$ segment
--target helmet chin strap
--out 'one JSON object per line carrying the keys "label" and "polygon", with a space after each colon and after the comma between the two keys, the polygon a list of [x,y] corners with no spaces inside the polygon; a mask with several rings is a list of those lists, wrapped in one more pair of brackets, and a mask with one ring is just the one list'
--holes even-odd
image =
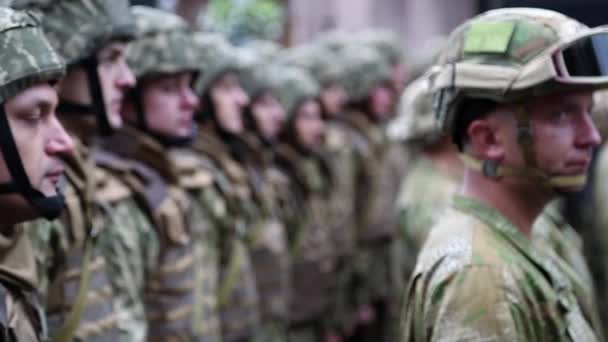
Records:
{"label": "helmet chin strap", "polygon": [[64,114],[76,114],[80,115],[85,114],[91,114],[95,115],[97,125],[97,129],[100,135],[105,136],[111,135],[114,130],[110,123],[107,109],[105,105],[103,92],[101,86],[98,69],[98,62],[95,56],[93,56],[80,63],[86,72],[90,96],[92,101],[90,105],[87,105],[63,99],[61,99],[57,109],[60,112]]}
{"label": "helmet chin strap", "polygon": [[25,170],[14,139],[3,105],[0,105],[0,148],[10,174],[13,181],[0,184],[0,194],[6,194],[13,193],[22,195],[36,212],[41,216],[50,220],[59,216],[64,206],[64,199],[58,188],[56,196],[47,196],[32,186]]}
{"label": "helmet chin strap", "polygon": [[556,190],[571,188],[581,188],[585,186],[587,179],[587,174],[569,175],[550,175],[537,167],[534,151],[534,141],[529,117],[527,111],[523,106],[519,106],[516,110],[515,115],[517,126],[518,142],[522,149],[527,167],[515,168],[502,165],[499,165],[497,161],[489,160],[479,160],[467,154],[460,154],[459,156],[464,165],[471,169],[481,172],[485,177],[496,179],[504,177],[515,177],[526,178],[538,183],[542,186]]}

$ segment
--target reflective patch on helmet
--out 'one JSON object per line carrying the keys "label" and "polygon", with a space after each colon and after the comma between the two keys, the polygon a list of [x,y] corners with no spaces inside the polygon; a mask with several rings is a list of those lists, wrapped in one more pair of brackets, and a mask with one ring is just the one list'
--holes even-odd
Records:
{"label": "reflective patch on helmet", "polygon": [[464,45],[464,53],[474,54],[477,53],[496,53],[503,54],[507,52],[510,42],[515,30],[515,23],[511,22],[477,22],[472,24],[468,31]]}

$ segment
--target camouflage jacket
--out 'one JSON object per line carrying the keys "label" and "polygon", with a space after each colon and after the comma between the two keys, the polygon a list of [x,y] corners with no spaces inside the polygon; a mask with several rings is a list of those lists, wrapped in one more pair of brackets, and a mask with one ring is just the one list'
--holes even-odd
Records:
{"label": "camouflage jacket", "polygon": [[329,170],[325,163],[317,156],[300,153],[288,144],[281,144],[277,149],[277,165],[284,173],[289,175],[293,183],[291,188],[293,201],[299,209],[289,221],[288,232],[292,256],[292,283],[290,313],[290,319],[293,324],[299,324],[322,319],[329,308],[331,292],[335,286],[336,254],[334,241],[331,237],[332,227],[328,221],[330,206],[328,205],[332,188]]}
{"label": "camouflage jacket", "polygon": [[37,282],[36,267],[33,249],[25,229],[21,224],[10,227],[2,227],[3,233],[0,238],[0,340],[9,342],[24,341],[46,341],[47,337],[45,317],[36,287]]}
{"label": "camouflage jacket", "polygon": [[[206,289],[207,283],[198,283],[204,281],[197,272],[210,265],[199,258],[204,255],[196,252],[196,239],[204,237],[208,228],[205,214],[198,211],[201,207],[193,205],[193,200],[182,186],[179,166],[167,149],[151,136],[131,127],[126,127],[106,142],[108,148],[126,158],[137,160],[152,169],[155,173],[143,173],[124,179],[134,191],[139,204],[154,224],[155,233],[159,241],[159,252],[155,262],[155,268],[146,276],[145,299],[146,315],[150,325],[149,341],[176,341],[205,340],[207,332],[214,332],[213,327],[217,322],[217,317],[212,313],[205,312],[206,308],[196,307],[193,303],[202,304],[200,291],[214,292],[214,288]],[[195,321],[196,317],[209,317],[209,321]],[[195,316],[203,313],[207,316]]]}
{"label": "camouflage jacket", "polygon": [[253,195],[245,170],[233,157],[229,148],[225,142],[220,140],[213,132],[203,131],[197,138],[192,146],[194,151],[214,168],[218,183],[218,188],[229,212],[228,218],[219,228],[220,258],[220,281],[218,295],[220,310],[223,339],[227,341],[233,341],[251,337],[258,328],[260,323],[259,300],[251,254],[249,240],[252,233],[260,222],[261,216],[260,207]]}
{"label": "camouflage jacket", "polygon": [[[44,294],[51,336],[66,333],[72,310],[82,310],[76,321],[75,339],[91,341],[109,338],[128,341],[145,341],[147,330],[143,305],[143,291],[144,273],[149,268],[150,254],[154,254],[155,241],[150,223],[143,212],[139,210],[128,187],[118,180],[116,165],[122,162],[104,152],[78,144],[75,153],[66,159],[68,183],[64,192],[66,199],[66,208],[60,219],[52,221],[38,220],[28,224],[35,249],[39,270],[40,285]],[[79,302],[78,297],[81,285],[81,274],[90,273],[88,286],[85,290],[87,300]],[[90,263],[86,263],[86,252],[91,249]]]}
{"label": "camouflage jacket", "polygon": [[403,243],[402,263],[405,279],[409,279],[415,265],[416,258],[431,228],[437,220],[449,206],[453,197],[457,192],[462,179],[456,174],[450,173],[436,167],[433,162],[422,154],[414,163],[408,175],[404,178],[400,187],[400,194],[396,204],[399,215],[399,229],[400,237]]}
{"label": "camouflage jacket", "polygon": [[560,259],[532,245],[531,241],[497,211],[473,200],[456,196],[451,207],[432,229],[420,255],[408,289],[402,325],[402,341],[598,341],[599,337],[590,324],[592,320],[577,297],[571,268]]}

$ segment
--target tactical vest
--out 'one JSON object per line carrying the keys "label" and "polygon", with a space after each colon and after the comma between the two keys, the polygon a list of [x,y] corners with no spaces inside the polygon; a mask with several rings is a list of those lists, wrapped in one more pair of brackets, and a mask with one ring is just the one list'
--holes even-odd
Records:
{"label": "tactical vest", "polygon": [[327,161],[333,177],[335,181],[334,191],[332,191],[330,204],[333,215],[330,219],[335,230],[333,235],[336,243],[337,254],[347,258],[351,256],[355,253],[356,243],[356,218],[357,214],[355,210],[357,181],[356,176],[357,168],[355,150],[348,138],[348,127],[340,121],[335,120],[329,122],[326,130],[325,149],[328,154]]}
{"label": "tactical vest", "polygon": [[291,324],[296,325],[318,320],[326,313],[330,300],[329,295],[335,284],[335,245],[331,237],[331,228],[326,221],[328,214],[327,200],[330,191],[327,179],[321,171],[320,162],[315,157],[299,155],[290,147],[282,144],[277,151],[279,166],[289,174],[295,182],[294,195],[299,203],[300,213],[297,218],[297,225],[291,235],[292,266],[290,316]]}
{"label": "tactical vest", "polygon": [[193,313],[194,293],[194,261],[191,231],[191,203],[186,193],[180,188],[176,169],[167,156],[167,151],[153,139],[131,128],[127,128],[107,142],[107,147],[121,156],[134,159],[153,169],[135,168],[134,173],[123,179],[135,193],[138,201],[154,223],[158,235],[160,247],[157,267],[147,277],[145,292],[145,303],[146,313],[149,324],[149,341],[181,341],[202,340],[194,331]]}
{"label": "tactical vest", "polygon": [[260,309],[263,321],[268,323],[287,322],[289,310],[290,272],[290,255],[286,230],[282,214],[280,191],[286,191],[290,186],[288,177],[273,165],[274,152],[264,148],[252,135],[243,140],[247,143],[248,151],[244,152],[243,165],[247,173],[250,186],[253,194],[260,206],[263,218],[259,223],[255,225],[251,235],[251,255],[260,301]]}
{"label": "tactical vest", "polygon": [[192,227],[194,243],[196,296],[194,306],[194,321],[198,336],[204,336],[204,341],[221,341],[220,315],[218,299],[219,276],[220,272],[219,227],[223,221],[229,219],[225,202],[217,190],[215,184],[217,172],[213,169],[209,162],[190,150],[182,149],[172,149],[170,153],[171,157],[178,169],[180,186],[187,191],[193,202],[193,218]]}
{"label": "tactical vest", "polygon": [[223,143],[208,135],[200,135],[193,146],[195,151],[210,159],[222,173],[224,177],[218,179],[218,186],[225,199],[232,218],[220,231],[221,268],[219,292],[219,300],[222,324],[223,339],[227,341],[236,341],[251,338],[260,325],[259,300],[249,246],[249,235],[253,229],[251,224],[256,222],[256,210],[246,175],[240,165],[233,160]]}
{"label": "tactical vest", "polygon": [[9,235],[0,234],[0,340],[9,342],[22,341],[48,341],[48,334],[42,304],[38,293],[34,288],[36,281],[34,253],[26,232],[27,227],[19,225],[10,227],[1,227],[3,232],[10,232]]}
{"label": "tactical vest", "polygon": [[[60,266],[52,278],[46,304],[50,335],[61,339],[83,341],[114,341],[120,336],[116,325],[121,313],[115,311],[112,300],[112,289],[105,260],[96,245],[96,239],[104,238],[108,225],[112,225],[111,208],[114,204],[129,197],[131,193],[128,189],[102,169],[98,168],[85,148],[81,146],[80,153],[66,160],[69,185],[65,191],[66,209],[63,215],[65,230],[59,241],[64,252],[59,261]],[[89,259],[85,256],[89,247],[91,255]],[[79,296],[79,291],[85,291],[85,296]],[[84,278],[88,284],[82,282]]]}

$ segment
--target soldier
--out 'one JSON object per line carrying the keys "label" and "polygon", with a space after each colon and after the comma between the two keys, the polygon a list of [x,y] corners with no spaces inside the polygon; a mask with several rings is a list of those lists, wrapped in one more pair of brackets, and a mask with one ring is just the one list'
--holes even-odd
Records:
{"label": "soldier", "polygon": [[592,149],[599,144],[599,136],[591,119],[592,93],[595,88],[608,86],[608,80],[597,65],[605,56],[601,55],[608,31],[587,29],[583,24],[553,11],[525,8],[492,10],[469,20],[454,31],[430,76],[431,88],[440,124],[452,137],[459,148],[465,165],[462,195],[456,196],[450,208],[433,227],[420,255],[406,295],[402,336],[402,341],[485,340],[559,340],[588,341],[601,340],[601,335],[586,304],[589,299],[582,297],[576,286],[579,280],[575,271],[561,259],[531,244],[532,225],[545,206],[559,193],[576,190],[584,186]]}
{"label": "soldier", "polygon": [[127,49],[127,61],[134,71],[139,85],[126,96],[123,113],[128,125],[107,142],[109,147],[124,157],[138,160],[156,171],[160,177],[143,179],[130,183],[137,195],[140,203],[153,221],[160,244],[157,266],[146,278],[146,315],[150,325],[149,341],[217,341],[221,340],[216,299],[218,264],[216,215],[225,215],[225,205],[216,193],[213,173],[187,150],[194,137],[196,130],[193,118],[200,101],[191,87],[198,70],[199,52],[185,21],[174,14],[143,6],[135,6],[131,9],[136,21],[136,38]]}
{"label": "soldier", "polygon": [[[401,280],[398,270],[396,231],[397,215],[395,207],[399,183],[406,163],[402,149],[392,149],[388,142],[384,125],[392,115],[395,94],[391,84],[390,67],[375,50],[359,45],[354,45],[344,49],[341,53],[344,57],[342,63],[346,64],[348,69],[347,75],[341,82],[347,91],[349,100],[346,106],[345,113],[336,118],[342,121],[346,138],[354,148],[356,180],[355,198],[357,243],[357,255],[355,265],[356,300],[358,307],[358,319],[361,325],[361,331],[357,334],[365,339],[376,339],[380,336],[387,336],[389,317],[396,318],[397,308],[390,306],[398,302],[397,295]],[[402,165],[392,164],[398,160],[403,160]]]}
{"label": "soldier", "polygon": [[354,146],[346,137],[348,129],[339,117],[344,114],[344,107],[348,99],[345,89],[341,81],[348,77],[348,69],[340,52],[323,45],[319,44],[291,49],[285,53],[284,62],[306,69],[316,80],[321,85],[320,102],[323,117],[326,121],[325,138],[323,152],[333,179],[332,200],[328,203],[331,207],[327,221],[333,230],[332,237],[335,241],[337,263],[335,275],[337,284],[333,296],[332,312],[330,324],[334,334],[352,335],[355,323],[356,308],[352,300],[353,292],[353,270],[352,259],[355,255],[356,225],[355,221],[356,157]]}
{"label": "soldier", "polygon": [[291,275],[291,296],[289,316],[290,322],[289,341],[320,341],[329,339],[330,320],[326,316],[330,312],[331,296],[335,287],[335,274],[336,266],[335,243],[331,237],[332,227],[327,221],[330,212],[329,203],[332,187],[329,170],[320,153],[322,146],[325,127],[318,98],[320,93],[319,85],[303,70],[292,67],[287,67],[281,72],[280,91],[276,94],[287,115],[287,119],[281,130],[281,140],[276,149],[277,166],[291,178],[291,201],[298,210],[288,221],[288,232],[290,241],[292,262]]}
{"label": "soldier", "polygon": [[244,125],[242,114],[245,107],[250,101],[240,84],[237,74],[245,61],[239,58],[239,52],[220,36],[198,33],[196,37],[198,46],[204,53],[200,63],[201,75],[195,83],[195,89],[201,98],[201,109],[196,117],[201,126],[192,147],[200,157],[208,160],[222,177],[222,195],[227,205],[232,222],[220,229],[221,265],[219,292],[219,300],[222,330],[222,338],[226,341],[242,341],[254,338],[260,326],[259,296],[251,256],[250,239],[257,225],[265,221],[260,204],[251,188],[246,171],[237,156],[242,154],[243,145],[239,136],[243,133]]}
{"label": "soldier", "polygon": [[452,197],[457,193],[461,185],[462,167],[456,148],[449,142],[449,136],[442,133],[437,123],[432,110],[432,98],[429,92],[430,81],[426,78],[422,77],[410,83],[402,95],[399,112],[401,119],[400,126],[395,128],[395,134],[417,154],[410,171],[402,181],[399,199],[396,205],[399,212],[399,231],[403,246],[402,251],[402,265],[405,280],[409,279],[415,265],[416,258],[432,226],[441,215],[444,209],[448,207]]}
{"label": "soldier", "polygon": [[365,45],[373,48],[382,55],[389,64],[391,69],[391,83],[396,93],[400,94],[403,90],[408,81],[408,70],[406,70],[405,62],[403,52],[401,48],[398,36],[391,31],[383,30],[367,30],[360,34],[358,38]]}
{"label": "soldier", "polygon": [[42,32],[39,19],[31,13],[15,11],[7,8],[0,8],[1,31],[0,40],[4,50],[0,61],[3,71],[0,121],[0,194],[0,207],[2,211],[2,225],[0,271],[0,340],[5,341],[43,341],[47,339],[46,323],[39,297],[34,252],[27,234],[18,223],[40,217],[51,219],[59,215],[63,207],[63,198],[60,192],[60,180],[64,171],[60,157],[73,149],[73,143],[55,116],[55,109],[58,100],[53,84],[64,74],[65,66],[62,58],[54,51]]}
{"label": "soldier", "polygon": [[43,14],[43,27],[51,43],[67,61],[68,71],[60,86],[58,116],[76,142],[75,152],[66,157],[68,185],[65,192],[67,209],[61,219],[32,229],[41,275],[41,286],[45,291],[50,333],[58,340],[116,340],[141,341],[146,338],[146,325],[141,296],[145,271],[149,265],[146,255],[154,253],[155,242],[148,219],[138,208],[131,190],[116,177],[130,170],[135,166],[98,147],[99,139],[121,126],[121,100],[126,90],[134,85],[133,75],[125,63],[124,52],[127,41],[134,35],[134,21],[128,11],[128,1],[79,0],[61,1],[25,1],[14,1],[14,6],[34,8]]}
{"label": "soldier", "polygon": [[280,78],[283,68],[279,66],[262,64],[264,52],[260,53],[256,50],[256,62],[239,72],[239,78],[251,101],[245,109],[243,118],[245,129],[241,135],[244,152],[239,154],[239,159],[247,173],[250,186],[264,213],[265,221],[258,225],[252,235],[251,242],[252,259],[259,296],[262,325],[259,335],[263,341],[287,341],[290,282],[290,254],[286,225],[296,209],[290,201],[289,191],[291,184],[289,177],[276,166],[275,150],[279,134],[285,120],[285,111],[277,97],[280,85]]}

